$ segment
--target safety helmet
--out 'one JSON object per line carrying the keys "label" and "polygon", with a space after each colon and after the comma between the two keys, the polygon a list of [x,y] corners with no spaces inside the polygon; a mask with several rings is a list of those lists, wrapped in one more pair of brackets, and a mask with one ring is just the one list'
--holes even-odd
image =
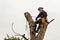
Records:
{"label": "safety helmet", "polygon": [[43,9],[43,7],[39,7],[38,10]]}

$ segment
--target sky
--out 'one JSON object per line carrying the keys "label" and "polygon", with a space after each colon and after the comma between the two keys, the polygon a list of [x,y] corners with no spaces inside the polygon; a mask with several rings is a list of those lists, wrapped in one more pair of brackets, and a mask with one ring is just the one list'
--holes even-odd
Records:
{"label": "sky", "polygon": [[[44,39],[45,40],[60,40],[60,30],[59,32],[60,28],[59,25],[60,27],[59,23],[60,25],[60,17],[59,19],[60,15],[60,0],[0,0],[0,40],[2,40],[6,37],[6,33],[7,34],[11,35],[10,36],[15,34],[12,32],[11,26],[12,28],[12,23],[14,23],[14,27],[13,27],[15,31],[16,32],[22,34],[24,34],[25,32],[26,36],[29,34],[29,30],[27,26],[27,30],[26,28],[26,20],[24,16],[25,11],[26,12],[29,12],[33,17],[34,15],[33,20],[35,16],[36,17],[38,14],[39,13],[37,9],[39,8],[37,7],[44,7],[44,9],[48,14],[48,21],[52,20],[50,19],[56,19],[51,23],[49,24],[47,29],[46,32]],[[28,26],[28,23],[27,25]]]}

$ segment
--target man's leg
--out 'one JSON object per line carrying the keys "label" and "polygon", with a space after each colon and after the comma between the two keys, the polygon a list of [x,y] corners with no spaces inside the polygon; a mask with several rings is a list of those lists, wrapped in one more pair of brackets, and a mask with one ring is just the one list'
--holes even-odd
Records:
{"label": "man's leg", "polygon": [[36,32],[36,28],[38,23],[39,23],[39,21],[38,19],[35,23],[35,27],[34,25],[35,29],[34,27],[34,32]]}
{"label": "man's leg", "polygon": [[39,23],[38,27],[36,32],[38,32],[41,27],[41,23]]}
{"label": "man's leg", "polygon": [[37,25],[35,23],[34,30],[35,33],[36,29]]}
{"label": "man's leg", "polygon": [[[34,31],[37,32],[38,32],[41,26],[41,19],[40,19],[35,22],[35,26]],[[36,31],[37,24],[39,24],[37,29]]]}
{"label": "man's leg", "polygon": [[38,25],[39,24],[37,29],[36,32],[38,32],[41,27],[41,25],[42,23],[40,18],[38,21]]}

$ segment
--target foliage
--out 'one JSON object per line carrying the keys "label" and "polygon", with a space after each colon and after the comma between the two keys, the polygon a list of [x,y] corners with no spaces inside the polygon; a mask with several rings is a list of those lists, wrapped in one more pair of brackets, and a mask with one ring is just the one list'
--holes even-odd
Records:
{"label": "foliage", "polygon": [[6,40],[22,40],[23,38],[16,37],[14,36],[10,37],[8,34],[6,38],[3,39]]}

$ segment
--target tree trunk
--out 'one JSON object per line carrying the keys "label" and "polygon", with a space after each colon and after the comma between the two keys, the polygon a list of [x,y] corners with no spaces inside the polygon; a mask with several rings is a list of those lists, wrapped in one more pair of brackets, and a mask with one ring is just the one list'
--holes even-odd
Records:
{"label": "tree trunk", "polygon": [[27,12],[25,13],[24,14],[29,24],[30,32],[30,40],[35,40],[36,38],[35,39],[35,34],[32,34],[33,31],[34,33],[34,22],[30,14],[30,13]]}
{"label": "tree trunk", "polygon": [[[29,22],[30,34],[30,40],[43,40],[47,27],[48,24],[46,22],[43,27],[43,25],[40,25],[42,26],[37,36],[35,33],[34,34],[31,32],[34,32],[34,28],[35,23],[34,22],[31,15],[29,14],[31,13],[26,12],[24,13],[26,20],[27,18],[28,24]],[[50,20],[50,22],[51,22],[51,21]]]}

